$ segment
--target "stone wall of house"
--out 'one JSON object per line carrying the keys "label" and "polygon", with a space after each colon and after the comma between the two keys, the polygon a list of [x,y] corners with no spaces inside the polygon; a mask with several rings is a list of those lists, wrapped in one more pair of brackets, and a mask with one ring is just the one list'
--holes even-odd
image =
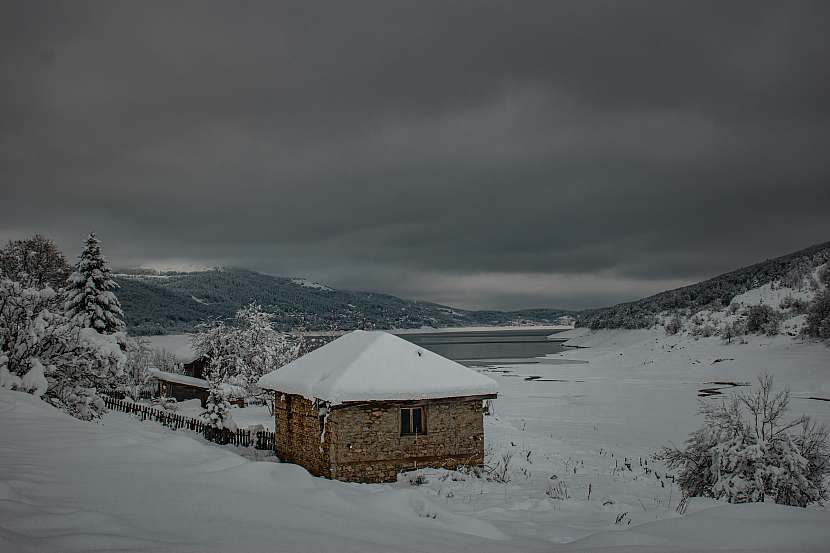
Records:
{"label": "stone wall of house", "polygon": [[[376,402],[357,405],[346,405],[335,407],[327,420],[327,433],[332,439],[330,454],[331,462],[330,477],[346,481],[369,482],[395,481],[399,472],[424,467],[457,468],[464,465],[479,465],[484,463],[483,403],[481,399],[449,399],[418,402]],[[424,405],[426,416],[426,435],[400,435],[400,407]]]}
{"label": "stone wall of house", "polygon": [[[384,482],[395,481],[399,472],[424,467],[456,468],[467,465],[481,465],[484,461],[483,403],[481,399],[447,399],[416,402],[373,402],[335,406],[324,421],[320,416],[319,406],[302,396],[277,393],[275,397],[276,453],[283,461],[302,465],[312,474],[346,481],[365,482]],[[422,405],[425,409],[426,435],[401,435],[400,408]]]}
{"label": "stone wall of house", "polygon": [[276,444],[276,453],[283,461],[298,464],[304,467],[313,475],[330,477],[330,467],[329,452],[331,445],[331,437],[323,434],[321,442],[321,422],[318,407],[311,401],[299,395],[288,395],[277,392],[274,403]]}

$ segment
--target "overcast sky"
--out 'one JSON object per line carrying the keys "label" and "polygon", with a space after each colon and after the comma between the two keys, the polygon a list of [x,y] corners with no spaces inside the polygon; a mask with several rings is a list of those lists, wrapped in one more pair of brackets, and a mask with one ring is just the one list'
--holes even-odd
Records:
{"label": "overcast sky", "polygon": [[40,232],[53,238],[74,259],[87,232],[95,229],[115,266],[173,262],[241,266],[277,275],[309,277],[338,287],[379,291],[473,308],[591,307],[637,298],[830,239],[830,2],[519,2],[340,2],[44,2],[27,0],[0,4],[0,237],[3,241]]}

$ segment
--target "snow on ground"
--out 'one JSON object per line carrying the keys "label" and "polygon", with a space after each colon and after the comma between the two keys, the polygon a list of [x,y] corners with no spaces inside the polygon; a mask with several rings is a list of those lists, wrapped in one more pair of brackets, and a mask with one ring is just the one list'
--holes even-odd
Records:
{"label": "snow on ground", "polygon": [[[443,499],[451,509],[487,520],[509,535],[524,534],[552,542],[569,542],[603,531],[636,529],[640,524],[656,522],[658,530],[710,524],[708,516],[682,518],[675,512],[681,493],[666,476],[665,467],[650,456],[669,442],[680,443],[702,422],[697,413],[700,389],[721,387],[711,382],[751,382],[765,372],[775,373],[777,383],[792,389],[791,415],[806,413],[830,426],[830,403],[807,397],[830,397],[830,349],[825,344],[786,337],[747,337],[745,344],[724,344],[718,337],[695,339],[684,334],[669,337],[661,330],[590,331],[579,329],[556,335],[580,346],[531,364],[487,367],[480,369],[498,381],[500,390],[493,417],[486,417],[487,463],[501,470],[508,455],[508,482],[492,482],[442,470],[424,470],[425,484],[417,487],[427,497]],[[690,511],[717,506],[720,519],[745,516],[713,501],[696,500]],[[830,514],[822,509],[805,514],[805,520],[830,522]],[[785,538],[808,549],[808,543],[797,530],[784,533]],[[708,543],[711,548],[726,539],[716,533],[693,544]],[[669,550],[662,541],[641,536],[641,544],[654,543],[658,550]],[[410,486],[408,478],[402,478],[397,486]],[[763,519],[770,511],[754,511]]]}
{"label": "snow on ground", "polygon": [[357,551],[520,551],[526,543],[502,541],[503,535],[488,523],[451,513],[410,490],[395,490],[385,486],[347,484],[314,478],[297,465],[249,461],[223,448],[198,441],[186,432],[173,432],[153,423],[141,423],[123,414],[109,414],[100,425],[75,420],[23,393],[0,390],[0,551],[19,552],[131,551],[154,552]]}
{"label": "snow on ground", "polygon": [[[696,415],[699,389],[721,386],[710,382],[748,382],[764,372],[775,372],[777,382],[793,389],[792,414],[807,413],[830,425],[830,403],[807,397],[830,397],[830,350],[825,345],[784,336],[747,338],[746,343],[724,344],[718,337],[695,339],[684,334],[668,337],[660,330],[588,332],[580,329],[557,335],[580,347],[528,364],[479,368],[500,383],[500,398],[494,402],[494,416],[485,419],[488,464],[505,478],[481,477],[468,473],[431,469],[408,474],[392,485],[344,484],[311,477],[294,465],[248,461],[189,432],[175,432],[113,412],[98,425],[72,420],[31,397],[0,390],[0,551],[77,551],[122,549],[129,551],[581,551],[825,551],[830,539],[830,512],[821,507],[799,509],[773,505],[730,505],[708,500],[693,500],[685,517],[675,512],[680,494],[650,455],[668,441],[681,442],[701,421]],[[409,482],[422,475],[421,486]]]}
{"label": "snow on ground", "polygon": [[[274,417],[270,413],[268,407],[264,405],[251,405],[241,408],[233,404],[231,413],[233,418],[239,428],[248,428],[252,426],[260,425],[270,431],[274,431],[275,423]],[[199,399],[193,399],[176,403],[176,412],[184,416],[194,418],[199,418],[205,411]]]}

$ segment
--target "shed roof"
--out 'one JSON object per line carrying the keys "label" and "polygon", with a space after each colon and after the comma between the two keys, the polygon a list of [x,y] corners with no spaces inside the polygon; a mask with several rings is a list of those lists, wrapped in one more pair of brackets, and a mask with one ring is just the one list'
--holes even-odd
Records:
{"label": "shed roof", "polygon": [[[154,368],[149,369],[150,376],[159,380],[207,390],[210,388],[210,383],[206,380],[176,373],[165,372]],[[245,390],[240,386],[232,384],[224,383],[221,386],[223,391],[227,396],[234,397],[245,397]]]}
{"label": "shed roof", "polygon": [[180,374],[167,372],[152,368],[149,371],[150,375],[155,378],[161,380],[185,385],[199,388],[208,389],[210,386],[207,380],[202,379]]}
{"label": "shed roof", "polygon": [[462,365],[386,332],[355,330],[329,343],[260,378],[259,387],[302,396],[311,399],[319,399],[337,404],[352,401],[412,400],[483,395],[491,395],[497,393],[497,382]]}

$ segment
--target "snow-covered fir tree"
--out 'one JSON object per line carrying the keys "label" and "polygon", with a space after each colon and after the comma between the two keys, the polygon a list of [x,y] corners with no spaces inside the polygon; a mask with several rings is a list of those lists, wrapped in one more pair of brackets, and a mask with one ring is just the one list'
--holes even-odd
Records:
{"label": "snow-covered fir tree", "polygon": [[226,429],[233,431],[237,428],[231,413],[231,407],[224,390],[224,381],[226,377],[224,368],[223,359],[220,354],[221,343],[215,335],[213,341],[208,345],[210,358],[206,376],[210,386],[209,393],[206,403],[206,411],[201,415],[207,422],[210,428],[219,430]]}
{"label": "snow-covered fir tree", "polygon": [[122,335],[103,335],[91,328],[82,328],[55,309],[57,293],[51,288],[26,287],[9,279],[0,279],[0,387],[28,392],[41,397],[78,418],[87,419],[97,418],[104,410],[103,402],[95,389],[112,385],[120,375],[124,359],[120,342]]}
{"label": "snow-covered fir tree", "polygon": [[89,234],[75,270],[67,280],[64,308],[66,317],[79,326],[86,328],[92,328],[103,334],[112,334],[123,330],[125,326],[123,319],[124,315],[114,291],[118,286],[112,278],[108,263],[101,253],[100,242],[93,232]]}
{"label": "snow-covered fir tree", "polygon": [[209,394],[206,403],[206,411],[202,416],[207,422],[210,427],[216,429],[227,429],[235,432],[237,428],[231,413],[231,406],[224,393],[221,388],[216,388],[212,387],[209,391]]}

